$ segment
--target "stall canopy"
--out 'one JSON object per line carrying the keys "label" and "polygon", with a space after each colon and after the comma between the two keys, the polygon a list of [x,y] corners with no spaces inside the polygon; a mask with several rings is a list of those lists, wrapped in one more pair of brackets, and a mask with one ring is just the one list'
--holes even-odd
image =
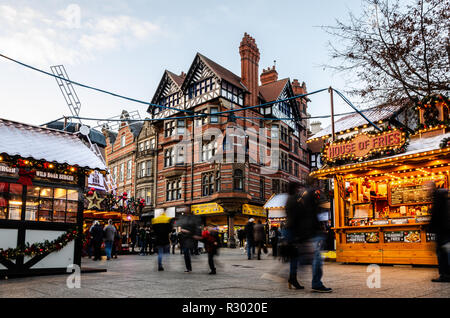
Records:
{"label": "stall canopy", "polygon": [[288,194],[286,193],[281,193],[279,194],[275,194],[268,200],[264,206],[264,209],[269,209],[268,218],[279,218],[286,217],[285,207],[288,199]]}
{"label": "stall canopy", "polygon": [[11,156],[19,156],[23,158],[32,158],[36,160],[42,160],[75,166],[88,169],[106,170],[106,166],[102,162],[89,147],[85,145],[79,137],[75,134],[52,129],[39,127],[7,120],[0,118],[0,152],[5,153]]}

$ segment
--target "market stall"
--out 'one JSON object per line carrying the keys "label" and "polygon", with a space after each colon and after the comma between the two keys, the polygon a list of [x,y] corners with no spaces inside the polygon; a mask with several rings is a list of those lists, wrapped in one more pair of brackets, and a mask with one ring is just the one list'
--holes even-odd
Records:
{"label": "market stall", "polygon": [[273,194],[264,205],[263,207],[267,212],[269,229],[273,226],[280,227],[282,223],[286,221],[286,213],[285,209],[288,197],[288,193],[282,193],[278,194]]}
{"label": "market stall", "polygon": [[94,168],[104,173],[106,168],[99,158],[74,134],[0,119],[0,191],[0,276],[9,276],[66,272],[69,265],[81,265],[81,254],[83,214],[83,194],[86,183],[86,177]]}
{"label": "market stall", "polygon": [[336,247],[338,262],[404,264],[437,264],[435,253],[434,234],[430,232],[428,226],[431,218],[432,188],[448,188],[450,159],[450,136],[448,125],[448,107],[440,105],[439,112],[439,122],[433,126],[426,124],[424,113],[420,112],[418,129],[409,135],[403,127],[396,128],[386,121],[377,123],[383,131],[363,132],[356,132],[357,126],[354,134],[340,140],[327,142],[322,153],[323,168],[312,173],[312,176],[323,179],[334,178],[334,190]]}

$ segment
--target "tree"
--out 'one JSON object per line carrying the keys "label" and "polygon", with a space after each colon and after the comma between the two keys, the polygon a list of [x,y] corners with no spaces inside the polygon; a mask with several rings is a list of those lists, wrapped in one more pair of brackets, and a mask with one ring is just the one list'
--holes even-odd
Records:
{"label": "tree", "polygon": [[400,5],[399,1],[379,0],[365,0],[363,13],[358,17],[351,13],[349,22],[345,23],[338,20],[336,25],[323,27],[326,31],[334,37],[336,42],[330,43],[332,60],[339,63],[327,66],[336,70],[350,73],[357,76],[357,81],[362,84],[362,88],[352,88],[351,93],[360,95],[364,101],[371,101],[379,104],[396,102],[406,98],[412,100],[436,93],[448,93],[450,86],[450,45],[449,41],[450,31],[450,0],[413,0],[407,5]]}

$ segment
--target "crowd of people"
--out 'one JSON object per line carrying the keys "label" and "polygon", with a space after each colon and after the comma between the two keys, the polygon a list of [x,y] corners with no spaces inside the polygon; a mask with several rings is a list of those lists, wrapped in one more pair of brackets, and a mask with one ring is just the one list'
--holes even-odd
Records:
{"label": "crowd of people", "polygon": [[[272,247],[272,256],[278,258],[289,265],[288,288],[304,289],[297,279],[298,268],[302,265],[312,266],[312,290],[316,292],[328,293],[333,291],[322,283],[323,270],[323,261],[321,252],[329,239],[330,228],[327,222],[320,222],[318,217],[319,213],[320,190],[312,188],[301,188],[299,184],[293,182],[288,185],[288,199],[286,205],[286,220],[279,228],[274,226],[269,229],[259,220],[255,223],[254,219],[250,218],[244,228],[237,231],[237,236],[240,248],[246,252],[248,260],[256,259],[260,261],[262,252],[268,255],[268,246]],[[202,226],[200,217],[191,215],[185,216],[177,220],[176,227],[181,229],[177,232],[173,224],[174,220],[163,213],[152,220],[151,226],[139,227],[135,224],[130,232],[131,244],[131,253],[138,247],[140,255],[158,254],[158,271],[164,271],[164,258],[170,253],[175,254],[177,247],[184,256],[185,272],[189,274],[192,270],[191,254],[200,255],[200,244],[204,247],[203,252],[208,253],[209,274],[213,275],[217,272],[214,259],[218,252],[221,242],[217,228],[210,226]],[[437,235],[437,253],[439,264],[439,278],[432,280],[438,282],[450,282],[449,266],[450,222],[448,199],[448,190],[434,191],[432,218],[430,229]],[[101,256],[101,247],[103,242],[107,259],[116,258],[125,237],[125,232],[121,236],[111,220],[103,227],[96,220],[88,231],[87,254],[95,260],[99,260]]]}

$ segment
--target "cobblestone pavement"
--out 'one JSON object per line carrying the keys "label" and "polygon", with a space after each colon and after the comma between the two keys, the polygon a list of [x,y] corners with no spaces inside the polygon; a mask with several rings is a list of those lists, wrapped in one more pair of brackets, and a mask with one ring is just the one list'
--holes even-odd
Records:
{"label": "cobblestone pavement", "polygon": [[306,266],[298,275],[300,283],[306,287],[304,290],[289,290],[286,281],[288,273],[288,265],[281,263],[268,255],[263,255],[261,260],[248,260],[241,249],[221,249],[217,261],[217,276],[208,275],[207,255],[193,256],[193,272],[184,274],[184,259],[179,253],[169,256],[164,263],[165,271],[158,273],[156,263],[157,256],[124,255],[109,261],[103,260],[97,263],[85,257],[82,263],[82,268],[106,268],[108,272],[98,273],[81,273],[81,288],[67,288],[68,275],[58,275],[9,279],[0,281],[0,298],[24,297],[29,298],[58,297],[79,298],[111,297],[190,298],[316,298],[322,297],[341,298],[377,298],[381,297],[420,298],[450,298],[450,283],[433,283],[429,280],[437,276],[437,269],[429,267],[380,266],[380,288],[368,288],[367,283],[369,276],[375,273],[368,271],[368,265],[341,264],[329,262],[325,262],[323,281],[326,286],[334,289],[332,294],[311,293],[311,266]]}

